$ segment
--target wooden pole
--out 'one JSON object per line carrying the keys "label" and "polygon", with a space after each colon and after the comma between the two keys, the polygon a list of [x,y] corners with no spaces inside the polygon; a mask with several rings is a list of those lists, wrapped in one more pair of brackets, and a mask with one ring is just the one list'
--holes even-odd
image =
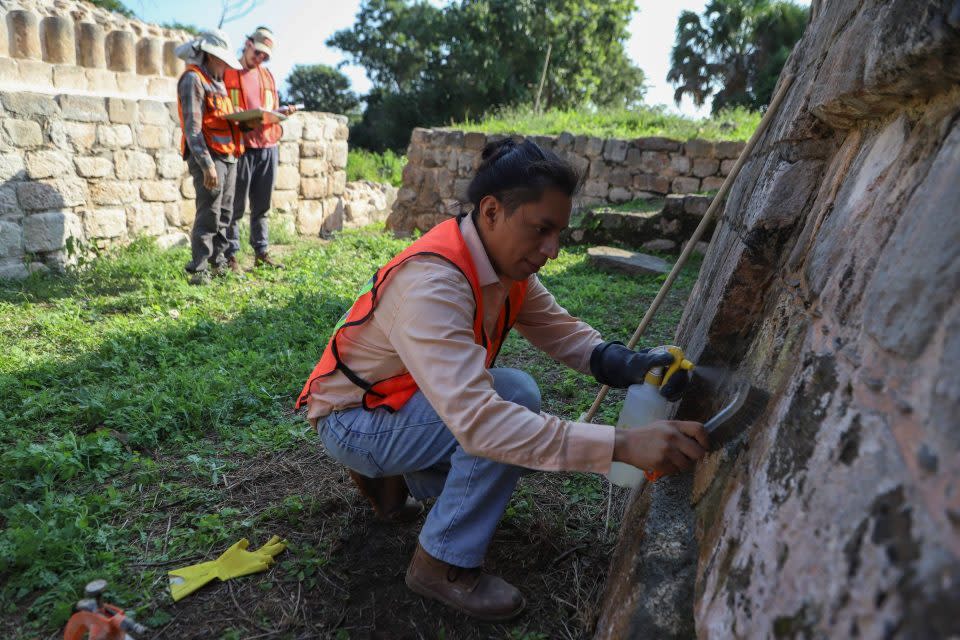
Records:
{"label": "wooden pole", "polygon": [[[627,345],[630,350],[634,348],[645,331],[692,253],[696,244],[705,232],[715,213],[719,210],[735,179],[760,139],[786,95],[794,79],[793,74],[787,74],[756,129],[701,220],[642,319]],[[603,385],[590,408],[582,418],[582,422],[591,422],[611,387]]]}

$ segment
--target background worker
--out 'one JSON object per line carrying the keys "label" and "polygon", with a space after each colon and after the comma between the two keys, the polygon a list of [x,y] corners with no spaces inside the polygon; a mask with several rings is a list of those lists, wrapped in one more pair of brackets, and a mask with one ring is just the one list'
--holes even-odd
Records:
{"label": "background worker", "polygon": [[218,276],[226,265],[225,252],[228,246],[226,231],[232,217],[237,160],[243,152],[242,136],[238,127],[224,117],[234,110],[222,80],[225,69],[241,67],[233,55],[228,36],[219,29],[203,33],[196,39],[179,47],[177,53],[190,62],[178,82],[178,110],[182,130],[181,153],[188,164],[196,192],[196,214],[191,235],[192,259],[185,269],[191,274],[189,283],[199,285],[209,283],[211,268]]}
{"label": "background worker", "polygon": [[[238,165],[233,214],[227,233],[229,244],[226,254],[229,268],[236,272],[241,271],[236,256],[240,249],[238,225],[243,216],[249,199],[251,213],[250,226],[250,242],[255,254],[255,266],[284,267],[271,258],[268,252],[267,214],[271,206],[271,200],[278,163],[278,142],[283,132],[280,123],[261,122],[253,122],[251,127],[244,126],[245,151]],[[240,60],[243,68],[236,70],[227,70],[224,81],[235,108],[240,111],[258,108],[288,114],[296,110],[291,106],[280,107],[275,78],[263,64],[270,59],[275,40],[271,31],[262,25],[247,37]]]}
{"label": "background worker", "polygon": [[[522,611],[525,599],[513,585],[481,570],[487,548],[523,470],[608,472],[613,460],[668,474],[689,469],[709,445],[701,423],[663,420],[629,429],[570,421],[540,412],[540,392],[532,376],[516,369],[492,368],[499,348],[513,326],[536,347],[572,368],[618,388],[641,382],[650,367],[670,365],[673,355],[633,351],[618,343],[604,342],[598,332],[563,309],[535,275],[544,264],[558,255],[560,234],[568,225],[579,176],[569,164],[529,141],[517,145],[509,140],[489,145],[467,191],[473,214],[445,221],[414,242],[379,271],[339,324],[297,402],[305,405],[328,453],[351,469],[351,475],[381,518],[402,522],[418,516],[418,503],[407,499],[407,489],[419,500],[437,496],[419,534],[419,543],[406,574],[406,584],[416,592],[486,621],[506,621]],[[666,391],[674,399],[680,389]]]}

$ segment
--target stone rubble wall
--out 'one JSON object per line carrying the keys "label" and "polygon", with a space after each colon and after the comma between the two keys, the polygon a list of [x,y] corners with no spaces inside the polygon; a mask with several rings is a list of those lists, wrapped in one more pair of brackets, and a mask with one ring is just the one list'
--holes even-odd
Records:
{"label": "stone rubble wall", "polygon": [[946,1],[814,0],[809,25],[784,69],[797,76],[776,116],[734,184],[675,339],[696,362],[720,372],[718,388],[702,384],[688,391],[676,415],[703,420],[721,407],[737,387],[732,373],[771,394],[766,409],[747,431],[699,464],[695,474],[659,480],[629,500],[612,565],[596,637],[947,638],[960,634],[960,437],[960,208],[960,4]]}
{"label": "stone rubble wall", "polygon": [[[127,19],[81,2],[0,1],[0,277],[22,277],[36,269],[64,267],[87,248],[126,242],[136,235],[156,236],[162,246],[185,243],[195,214],[194,185],[179,151],[181,134],[176,101],[176,81],[184,66],[171,51],[190,35]],[[348,129],[346,116],[300,112],[285,121],[273,202],[273,225],[282,225],[300,234],[313,236],[343,228]]]}
{"label": "stone rubble wall", "polygon": [[[604,203],[614,204],[672,194],[688,194],[718,190],[743,148],[744,143],[730,141],[712,142],[701,140],[682,142],[665,138],[609,139],[565,133],[556,136],[530,136],[531,140],[569,160],[586,177],[577,205],[587,207]],[[413,131],[407,153],[408,162],[403,173],[403,183],[386,226],[396,233],[406,235],[416,230],[424,231],[460,211],[471,176],[479,165],[481,149],[489,142],[503,139],[508,136],[450,130],[417,128]],[[525,139],[515,135],[517,141]]]}
{"label": "stone rubble wall", "polygon": [[[123,243],[137,235],[157,236],[163,246],[185,242],[195,215],[194,183],[179,153],[181,132],[175,102],[62,94],[56,95],[1,91],[0,102],[0,277],[21,277],[40,267],[61,268],[86,247]],[[342,227],[344,211],[341,196],[346,187],[347,129],[345,116],[316,113],[298,113],[284,122],[284,134],[279,146],[280,160],[273,200],[275,225],[285,225],[306,236]]]}

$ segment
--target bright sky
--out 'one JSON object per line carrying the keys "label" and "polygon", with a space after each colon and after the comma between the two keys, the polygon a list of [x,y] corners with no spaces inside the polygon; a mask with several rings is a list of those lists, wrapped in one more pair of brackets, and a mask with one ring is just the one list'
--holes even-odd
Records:
{"label": "bright sky", "polygon": [[[322,63],[335,66],[345,59],[341,51],[324,46],[326,39],[335,31],[352,26],[361,0],[324,0],[307,3],[302,0],[261,0],[251,13],[224,26],[236,48],[241,45],[246,35],[262,24],[271,27],[278,39],[272,60],[268,63],[282,87],[291,68],[296,64]],[[669,57],[674,40],[677,17],[682,10],[702,11],[707,0],[637,0],[638,10],[631,19],[628,53],[636,64],[644,70],[649,85],[646,100],[649,104],[664,104],[677,111],[672,99],[673,89],[665,78],[670,66]],[[221,3],[209,0],[123,0],[139,17],[149,22],[161,23],[177,21],[205,28],[215,26],[220,17]],[[353,90],[361,96],[371,87],[362,67],[347,66],[340,69],[350,78]],[[709,115],[709,105],[698,110],[686,99],[679,109],[683,113],[694,116]]]}

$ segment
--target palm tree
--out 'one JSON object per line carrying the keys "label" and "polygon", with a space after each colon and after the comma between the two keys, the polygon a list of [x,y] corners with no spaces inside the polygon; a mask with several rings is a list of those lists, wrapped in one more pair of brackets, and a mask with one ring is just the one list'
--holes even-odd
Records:
{"label": "palm tree", "polygon": [[678,20],[675,43],[671,56],[672,67],[667,78],[675,87],[674,99],[678,103],[685,94],[690,95],[697,106],[702,106],[712,96],[712,111],[716,112],[725,107],[741,105],[756,109],[768,103],[777,77],[792,47],[801,36],[807,20],[808,10],[785,0],[710,0],[702,16],[690,11],[682,12]]}

